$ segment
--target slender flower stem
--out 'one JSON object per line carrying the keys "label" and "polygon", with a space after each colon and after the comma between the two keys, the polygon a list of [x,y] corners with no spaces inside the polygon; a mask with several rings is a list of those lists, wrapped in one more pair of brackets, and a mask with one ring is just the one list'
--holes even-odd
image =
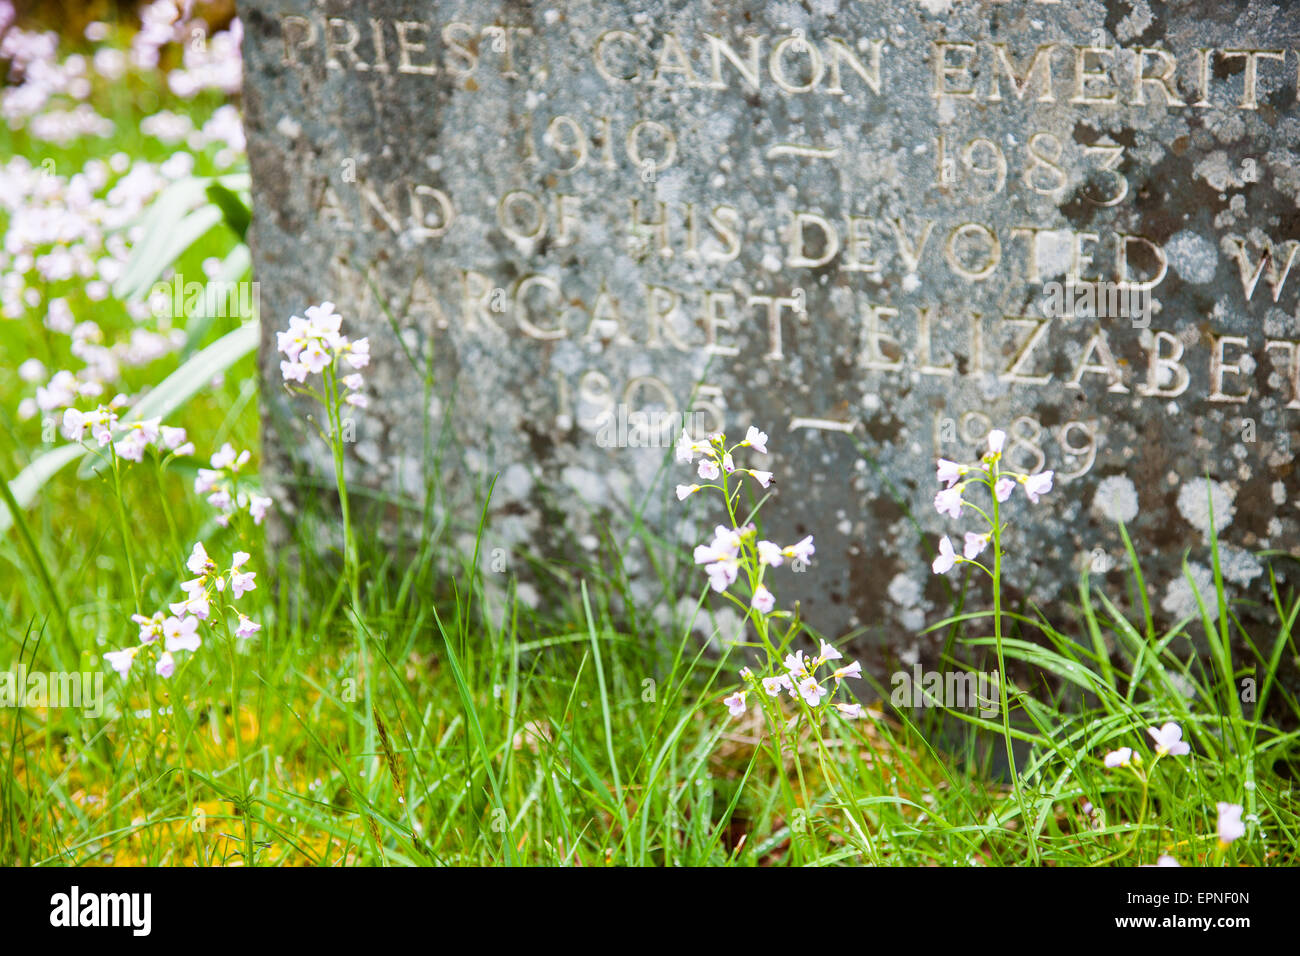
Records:
{"label": "slender flower stem", "polygon": [[1020,781],[1011,737],[1007,689],[1007,677],[1003,645],[1001,589],[1001,570],[1003,553],[1001,541],[1000,504],[995,490],[999,472],[996,456],[991,466],[989,485],[992,492],[992,541],[994,552],[992,583],[996,651],[998,660],[1000,706],[1006,752],[1022,825],[1029,837],[1031,860],[1036,866],[1039,860],[1036,838],[1025,806],[1023,789]]}
{"label": "slender flower stem", "polygon": [[131,544],[131,536],[128,527],[125,504],[122,491],[120,462],[115,449],[110,441],[111,464],[119,523],[128,570],[132,585],[135,604],[135,613],[139,614],[143,612],[142,593],[138,576],[136,572]]}

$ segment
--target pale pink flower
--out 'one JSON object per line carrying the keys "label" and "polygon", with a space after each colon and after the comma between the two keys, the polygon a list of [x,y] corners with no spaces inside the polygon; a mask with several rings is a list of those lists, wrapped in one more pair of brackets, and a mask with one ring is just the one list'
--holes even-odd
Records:
{"label": "pale pink flower", "polygon": [[959,481],[967,469],[958,463],[945,459],[939,459],[937,463],[937,480],[944,483],[950,488]]}
{"label": "pale pink flower", "polygon": [[720,475],[720,471],[717,463],[710,459],[706,458],[702,458],[699,463],[698,468],[698,474],[700,478],[711,481],[717,479]]}
{"label": "pale pink flower", "polygon": [[289,320],[289,330],[277,332],[277,350],[285,354],[291,363],[296,364],[299,355],[309,342],[311,329],[310,323],[298,316],[291,316]]}
{"label": "pale pink flower", "polygon": [[238,599],[248,592],[256,588],[255,580],[256,572],[242,572],[232,569],[230,576],[230,584],[233,598]]}
{"label": "pale pink flower", "polygon": [[746,702],[747,694],[746,690],[740,690],[725,698],[723,702],[728,708],[731,717],[736,717],[743,716],[747,708]]}
{"label": "pale pink flower", "polygon": [[773,476],[773,472],[758,470],[750,470],[750,474],[760,483],[761,487],[765,488],[769,487]]}
{"label": "pale pink flower", "polygon": [[105,659],[114,670],[123,678],[127,677],[134,659],[140,648],[135,647],[112,652],[108,652],[103,655]]}
{"label": "pale pink flower", "polygon": [[139,614],[132,615],[131,620],[139,626],[139,639],[142,644],[151,644],[163,635],[163,623],[165,616],[162,612],[157,612],[151,617],[145,617]]}
{"label": "pale pink flower", "polygon": [[775,567],[780,566],[784,560],[780,547],[770,541],[762,540],[757,543],[757,553],[760,564]]}
{"label": "pale pink flower", "polygon": [[751,605],[753,608],[761,613],[766,614],[771,613],[775,605],[775,598],[772,592],[763,585],[759,585],[752,596]]}
{"label": "pale pink flower", "polygon": [[229,468],[236,462],[238,455],[232,443],[226,442],[220,450],[212,455],[210,462],[213,469],[222,470]]}
{"label": "pale pink flower", "polygon": [[207,553],[202,542],[196,542],[193,547],[191,555],[186,563],[186,567],[195,575],[202,576],[215,570],[216,566]]}
{"label": "pale pink flower", "polygon": [[331,364],[332,358],[319,341],[311,340],[301,354],[298,361],[309,373],[318,374]]}
{"label": "pale pink flower", "polygon": [[995,483],[994,492],[996,497],[999,502],[1004,502],[1010,497],[1014,490],[1016,484],[1015,480],[1009,477],[1003,476]]}
{"label": "pale pink flower", "polygon": [[699,490],[701,486],[696,484],[689,485],[681,484],[676,485],[676,495],[679,501],[684,499],[691,494]]}
{"label": "pale pink flower", "polygon": [[1040,497],[1052,490],[1054,472],[1050,470],[1027,477],[1024,482],[1024,486],[1026,494],[1032,503],[1037,503]]}
{"label": "pale pink flower", "polygon": [[932,569],[934,574],[946,574],[956,564],[956,555],[950,538],[946,534],[940,539],[938,549],[939,553],[932,563]]}
{"label": "pale pink flower", "polygon": [[783,664],[795,679],[802,679],[811,675],[811,671],[810,662],[806,661],[802,650],[799,650],[785,657]]}
{"label": "pale pink flower", "polygon": [[192,616],[186,616],[182,618],[174,617],[167,618],[162,625],[165,637],[165,649],[173,652],[182,650],[187,651],[197,650],[202,643],[197,631],[199,620]]}
{"label": "pale pink flower", "polygon": [[821,685],[814,677],[809,676],[798,683],[798,692],[810,706],[817,706],[825,696],[829,694],[828,690]]}
{"label": "pale pink flower", "polygon": [[85,429],[89,423],[88,417],[78,409],[68,408],[64,411],[63,420],[64,434],[70,441],[81,442],[83,438]]}
{"label": "pale pink flower", "polygon": [[968,560],[972,560],[978,556],[985,548],[989,542],[990,538],[990,534],[979,534],[972,532],[966,532],[964,538],[963,557]]}
{"label": "pale pink flower", "polygon": [[353,369],[361,369],[368,366],[370,359],[370,351],[368,338],[363,337],[350,343],[344,351],[344,359]]}
{"label": "pale pink flower", "polygon": [[1168,755],[1173,756],[1181,756],[1190,753],[1190,745],[1182,739],[1182,731],[1180,726],[1173,722],[1167,722],[1161,728],[1149,727],[1148,733],[1156,743],[1156,752],[1158,756]]}
{"label": "pale pink flower", "polygon": [[812,534],[796,543],[782,549],[782,553],[786,558],[799,561],[805,564],[809,564],[815,551]]}
{"label": "pale pink flower", "polygon": [[677,441],[675,447],[675,457],[677,462],[687,464],[691,463],[698,452],[697,445],[689,436],[684,427]]}
{"label": "pale pink flower", "polygon": [[271,498],[255,494],[251,494],[249,501],[249,513],[256,525],[260,525],[264,519],[268,509],[274,502]]}
{"label": "pale pink flower", "polygon": [[838,660],[843,658],[843,654],[838,649],[824,641],[820,641],[819,654],[813,665],[815,667],[832,660]]}
{"label": "pale pink flower", "polygon": [[705,569],[709,579],[710,586],[715,592],[722,593],[737,579],[739,568],[739,562],[735,559],[726,559],[707,565]]}
{"label": "pale pink flower", "polygon": [[198,590],[191,593],[185,601],[169,604],[169,608],[174,615],[190,615],[201,620],[206,620],[210,614],[210,603],[205,592]]}
{"label": "pale pink flower", "polygon": [[859,719],[863,717],[864,711],[860,703],[836,703],[835,706],[842,716],[848,719]]}
{"label": "pale pink flower", "polygon": [[855,661],[839,669],[832,673],[837,685],[843,680],[848,678],[861,679],[861,665],[859,661]]}
{"label": "pale pink flower", "polygon": [[766,444],[768,440],[768,435],[751,425],[747,430],[745,437],[740,444],[747,447],[753,447],[756,451],[766,454],[767,450]]}
{"label": "pale pink flower", "polygon": [[961,513],[963,484],[955,486],[942,490],[935,495],[934,506],[938,513],[948,515],[953,518],[959,518]]}
{"label": "pale pink flower", "polygon": [[291,362],[282,360],[281,365],[282,377],[287,382],[291,381],[301,383],[305,383],[309,370],[307,366],[298,362]]}
{"label": "pale pink flower", "polygon": [[211,491],[222,477],[222,472],[217,470],[202,468],[197,469],[197,476],[195,480],[194,489],[195,493],[201,495]]}
{"label": "pale pink flower", "polygon": [[1104,756],[1104,763],[1107,768],[1112,768],[1125,767],[1130,765],[1133,754],[1132,748],[1123,747],[1108,753]]}
{"label": "pale pink flower", "polygon": [[235,636],[241,638],[246,638],[251,637],[256,633],[261,630],[261,624],[253,621],[242,613],[239,613],[239,621],[238,626],[235,631]]}
{"label": "pale pink flower", "polygon": [[341,327],[341,317],[335,310],[335,304],[330,301],[324,301],[318,305],[309,306],[305,311],[306,317],[308,321],[318,334],[326,334],[332,332],[338,332]]}
{"label": "pale pink flower", "polygon": [[772,677],[767,677],[762,680],[762,684],[765,691],[769,696],[774,697],[778,695],[783,689],[789,691],[793,690],[793,683],[787,674],[782,674]]}
{"label": "pale pink flower", "polygon": [[157,674],[166,679],[172,677],[175,671],[176,662],[174,657],[170,651],[164,651],[156,663],[155,668]]}
{"label": "pale pink flower", "polygon": [[1225,847],[1245,834],[1245,827],[1241,817],[1244,808],[1240,805],[1219,801],[1216,805],[1218,813],[1217,826],[1218,838],[1220,845]]}
{"label": "pale pink flower", "polygon": [[1005,445],[1006,434],[1004,430],[994,429],[988,433],[988,445],[990,454],[1001,454]]}
{"label": "pale pink flower", "polygon": [[131,430],[119,441],[114,444],[114,452],[121,459],[138,463],[142,462],[144,452],[149,446],[149,442],[144,433],[138,430]]}

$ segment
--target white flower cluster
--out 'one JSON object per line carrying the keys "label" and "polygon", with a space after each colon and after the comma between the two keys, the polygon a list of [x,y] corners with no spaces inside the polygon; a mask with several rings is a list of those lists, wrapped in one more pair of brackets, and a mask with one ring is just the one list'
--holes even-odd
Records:
{"label": "white flower cluster", "polygon": [[1001,430],[992,430],[988,436],[988,450],[979,463],[968,465],[942,459],[937,462],[937,479],[947,486],[935,496],[934,505],[939,514],[960,519],[963,506],[970,508],[989,520],[990,530],[984,533],[966,532],[964,538],[962,556],[957,556],[951,539],[945,534],[939,541],[939,553],[931,566],[935,574],[945,574],[959,562],[975,562],[994,535],[993,521],[987,513],[963,497],[966,488],[972,484],[986,485],[999,504],[1008,501],[1018,484],[1022,485],[1030,502],[1035,504],[1052,489],[1054,473],[1050,470],[1028,475],[1003,470],[1000,465],[1007,434]]}
{"label": "white flower cluster", "polygon": [[[211,625],[212,602],[215,596],[229,593],[233,601],[256,588],[256,573],[242,570],[251,556],[246,552],[234,552],[229,570],[221,573],[200,542],[195,544],[186,566],[195,577],[180,584],[186,598],[168,606],[170,613],[159,611],[149,617],[140,614],[132,615],[132,621],[139,626],[139,645],[105,653],[104,658],[117,673],[126,678],[140,652],[156,654],[154,669],[159,676],[170,678],[176,670],[176,653],[197,651],[202,644],[200,625],[206,623]],[[238,620],[233,634],[240,638],[252,637],[262,626],[236,610]]]}
{"label": "white flower cluster", "polygon": [[[861,663],[856,661],[835,668],[819,677],[816,672],[824,665],[843,659],[843,653],[822,640],[817,657],[806,657],[802,649],[786,656],[783,672],[757,680],[748,667],[741,671],[741,677],[751,685],[750,689],[739,690],[723,700],[732,717],[740,717],[746,712],[749,693],[761,685],[762,693],[774,699],[784,690],[791,699],[802,698],[809,707],[816,708],[829,698],[845,679],[861,679]],[[860,719],[865,711],[858,702],[835,702],[834,706],[840,715],[849,719]]]}
{"label": "white flower cluster", "polygon": [[147,448],[153,447],[175,456],[193,455],[194,447],[187,439],[185,429],[162,426],[160,418],[120,422],[117,412],[128,403],[125,396],[119,394],[108,405],[101,405],[89,412],[83,412],[75,408],[66,408],[63,418],[64,433],[69,440],[82,444],[88,429],[100,448],[111,445],[117,458],[140,463]]}
{"label": "white flower cluster", "polygon": [[[305,383],[308,374],[321,374],[327,369],[340,369],[340,363],[353,370],[364,369],[369,363],[370,354],[368,337],[351,341],[340,332],[342,319],[331,301],[306,308],[306,317],[291,316],[288,331],[277,332],[277,349],[287,357],[280,364],[285,382]],[[362,391],[364,384],[362,376],[355,371],[339,378],[346,390],[345,403],[365,409],[368,401]]]}
{"label": "white flower cluster", "polygon": [[210,458],[210,468],[199,468],[194,486],[195,494],[207,495],[207,501],[222,513],[215,519],[223,527],[228,526],[231,516],[246,509],[256,526],[261,524],[274,500],[242,486],[241,469],[250,461],[251,453],[247,450],[237,453],[229,442]]}

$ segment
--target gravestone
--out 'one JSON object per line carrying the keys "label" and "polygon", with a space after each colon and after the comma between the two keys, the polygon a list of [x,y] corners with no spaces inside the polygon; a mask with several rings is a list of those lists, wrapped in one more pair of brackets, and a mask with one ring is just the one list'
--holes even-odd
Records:
{"label": "gravestone", "polygon": [[[281,385],[273,332],[313,302],[335,301],[350,334],[371,337],[370,408],[356,416],[349,474],[386,496],[382,533],[417,523],[436,458],[441,518],[472,529],[487,480],[497,474],[485,550],[523,572],[527,553],[608,562],[609,540],[626,546],[635,595],[659,600],[649,557],[622,533],[636,514],[660,538],[688,547],[705,539],[717,516],[717,500],[677,502],[672,488],[693,473],[670,454],[681,420],[695,433],[768,431],[776,493],[764,512],[767,535],[787,544],[811,532],[818,549],[809,573],[778,576],[777,594],[823,632],[912,653],[932,646],[916,632],[946,610],[950,586],[928,567],[938,534],[983,529],[935,514],[935,458],[974,460],[992,427],[1005,428],[1013,467],[1055,470],[1056,489],[1036,505],[1012,505],[1008,575],[1017,593],[1045,603],[1070,601],[1083,565],[1120,592],[1126,565],[1117,522],[1123,520],[1142,554],[1157,614],[1195,614],[1195,591],[1209,588],[1210,498],[1231,588],[1254,598],[1268,593],[1258,549],[1300,550],[1300,483],[1292,457],[1300,415],[1299,6],[1261,2],[1036,2],[687,0],[590,2],[244,0],[244,106],[254,187],[253,251],[261,290],[268,477],[291,522],[302,473],[332,480],[327,454],[296,417]],[[1180,573],[1188,548],[1193,585]]]}

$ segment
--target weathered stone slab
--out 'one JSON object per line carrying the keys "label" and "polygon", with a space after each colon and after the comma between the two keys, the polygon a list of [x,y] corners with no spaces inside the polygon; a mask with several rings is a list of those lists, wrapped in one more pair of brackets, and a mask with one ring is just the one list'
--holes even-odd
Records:
{"label": "weathered stone slab", "polygon": [[[356,421],[355,478],[421,507],[429,442],[444,437],[442,514],[470,523],[485,480],[498,472],[489,542],[518,567],[523,552],[581,555],[637,512],[664,537],[692,544],[715,512],[679,506],[671,490],[690,473],[663,447],[633,448],[638,413],[689,412],[693,429],[768,430],[778,491],[766,514],[771,538],[817,537],[815,573],[782,577],[777,595],[830,635],[859,632],[906,649],[946,605],[945,584],[928,569],[936,534],[962,529],[933,511],[935,457],[973,459],[990,427],[1006,427],[1014,465],[1056,470],[1057,490],[1035,507],[1017,498],[1009,579],[1043,602],[1068,597],[1083,561],[1121,581],[1120,518],[1152,558],[1145,570],[1163,614],[1194,614],[1195,601],[1179,570],[1186,548],[1199,584],[1208,585],[1206,488],[1213,492],[1228,577],[1240,594],[1264,593],[1256,549],[1300,550],[1300,483],[1292,457],[1300,411],[1300,219],[1299,5],[1252,3],[1003,2],[463,2],[246,0],[244,103],[255,191],[254,252],[263,305],[265,390],[272,434],[289,424],[272,333],[290,314],[328,298],[372,344],[371,407]],[[323,447],[273,439],[266,450],[272,479],[285,484],[302,464],[328,477]],[[1100,294],[1102,306],[1060,315],[1066,293]],[[632,552],[641,594],[658,593],[645,556]],[[1116,292],[1134,295],[1135,314],[1117,315]]]}

